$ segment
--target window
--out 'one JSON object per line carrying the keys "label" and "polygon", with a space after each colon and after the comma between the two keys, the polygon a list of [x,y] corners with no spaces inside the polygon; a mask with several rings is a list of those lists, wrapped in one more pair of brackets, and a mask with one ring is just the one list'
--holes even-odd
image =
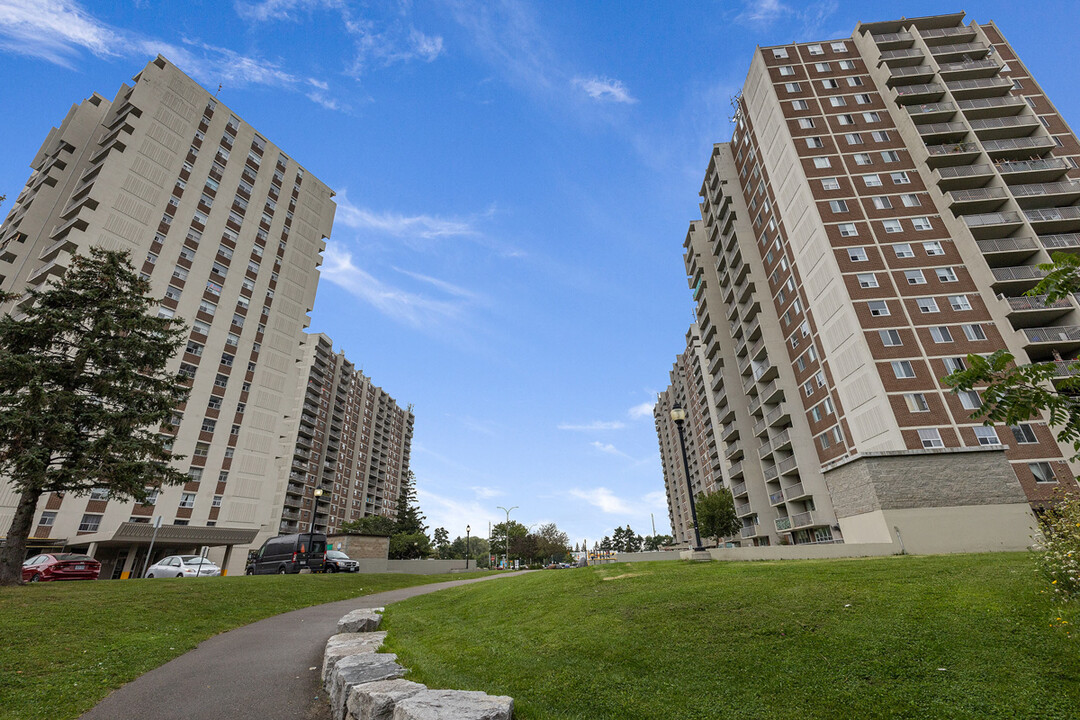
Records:
{"label": "window", "polygon": [[1001,442],[995,428],[986,426],[977,426],[973,428],[977,442],[982,446],[1000,446]]}
{"label": "window", "polygon": [[56,512],[43,512],[39,520],[38,525],[41,526],[53,526],[55,522]]}
{"label": "window", "polygon": [[838,89],[839,85],[837,81],[833,79],[825,79],[821,80],[821,84],[822,88],[827,90],[832,89]]}
{"label": "window", "polygon": [[212,275],[216,275],[222,278],[226,277],[229,268],[225,265],[217,262],[214,262],[212,266],[211,273]]}
{"label": "window", "polygon": [[875,208],[880,210],[891,209],[892,205],[890,198],[886,196],[876,196],[872,198],[872,203]]}
{"label": "window", "polygon": [[182,493],[181,500],[179,504],[179,508],[193,508],[194,506],[196,494],[194,493]]}
{"label": "window", "polygon": [[782,48],[776,48],[772,50],[774,59],[783,59],[788,57],[787,49]]}
{"label": "window", "polygon": [[878,187],[882,186],[882,182],[878,174],[867,174],[862,176],[864,183],[866,187]]}
{"label": "window", "polygon": [[84,514],[78,528],[78,532],[96,532],[99,528],[102,515],[96,514]]}
{"label": "window", "polygon": [[1018,425],[1014,426],[1010,426],[1017,444],[1035,444],[1039,442],[1033,430],[1031,425]]}
{"label": "window", "polygon": [[929,241],[922,244],[925,252],[928,256],[938,256],[946,254],[940,241]]}
{"label": "window", "polygon": [[160,489],[158,488],[146,487],[146,500],[141,504],[145,506],[151,506],[155,505],[159,497]]}
{"label": "window", "polygon": [[824,144],[820,137],[815,136],[806,138],[806,144],[808,148],[813,149],[819,149],[824,147]]}
{"label": "window", "polygon": [[861,166],[872,165],[872,159],[870,155],[866,153],[857,153],[853,156],[857,165]]}
{"label": "window", "polygon": [[801,85],[797,82],[790,82],[785,84],[785,90],[790,93],[799,92],[801,91]]}
{"label": "window", "polygon": [[925,313],[927,314],[940,312],[935,298],[918,298],[916,301],[921,313]]}
{"label": "window", "polygon": [[949,296],[948,299],[951,306],[954,311],[967,311],[973,309],[966,295],[958,295],[956,296]]}
{"label": "window", "polygon": [[[228,479],[228,470],[223,470],[219,472],[218,481],[220,483],[226,483]],[[230,457],[232,456],[227,454],[226,457]]]}
{"label": "window", "polygon": [[929,412],[929,406],[923,393],[910,393],[903,396],[909,412],[914,413]]}
{"label": "window", "polygon": [[848,114],[837,115],[839,125],[853,125],[855,121],[852,115]]}
{"label": "window", "polygon": [[801,129],[811,129],[815,127],[815,123],[813,118],[801,118],[798,120],[798,124]]}
{"label": "window", "polygon": [[863,120],[869,123],[873,123],[880,122],[880,116],[878,112],[863,112]]}
{"label": "window", "polygon": [[884,346],[889,347],[902,346],[902,340],[898,331],[893,329],[888,330],[879,330],[879,336]]}
{"label": "window", "polygon": [[853,76],[847,78],[847,84],[852,87],[856,87],[864,85],[862,78]]}
{"label": "window", "polygon": [[844,136],[846,141],[848,145],[854,145],[863,144],[863,140],[861,134],[857,133],[849,133]]}
{"label": "window", "polygon": [[967,324],[962,326],[966,337],[970,341],[979,341],[986,340],[987,336],[981,326],[977,324]]}
{"label": "window", "polygon": [[89,495],[89,500],[102,501],[107,501],[109,498],[109,492],[108,488],[93,488]]}
{"label": "window", "polygon": [[897,185],[907,184],[911,183],[907,172],[897,172],[890,175],[892,182]]}
{"label": "window", "polygon": [[855,63],[852,61],[846,60],[842,60],[837,63],[840,70],[855,70]]}
{"label": "window", "polygon": [[201,426],[201,431],[211,433],[215,431],[216,425],[216,421],[212,419],[204,419]]}
{"label": "window", "polygon": [[909,285],[916,285],[925,284],[926,281],[922,270],[909,270],[905,272],[905,277]]}
{"label": "window", "polygon": [[886,131],[872,131],[872,137],[874,141],[879,143],[886,142],[890,141],[890,134]]}
{"label": "window", "polygon": [[831,68],[830,64],[826,62],[819,63],[815,63],[815,70],[818,72],[830,72]]}
{"label": "window", "polygon": [[196,467],[192,467],[188,470],[187,474],[191,482],[201,482],[203,472],[202,468]]}
{"label": "window", "polygon": [[191,354],[195,356],[201,356],[204,348],[204,345],[191,340],[189,340],[186,345],[185,352]]}
{"label": "window", "polygon": [[812,44],[807,46],[808,53],[811,55],[823,55],[824,53],[821,44]]}
{"label": "window", "polygon": [[905,194],[901,196],[904,207],[917,207],[921,206],[921,201],[917,195],[913,194]]}
{"label": "window", "polygon": [[1056,483],[1056,479],[1051,465],[1047,462],[1038,462],[1034,463],[1029,463],[1028,466],[1037,483]]}
{"label": "window", "polygon": [[199,310],[211,316],[215,314],[217,308],[217,304],[204,299],[200,301]]}
{"label": "window", "polygon": [[192,328],[192,332],[196,334],[207,335],[210,329],[210,325],[203,321],[197,319],[193,321]]}
{"label": "window", "polygon": [[779,74],[782,76],[793,76],[795,73],[793,66],[779,66]]}
{"label": "window", "polygon": [[981,399],[976,391],[960,391],[958,395],[962,405],[966,409],[972,410],[979,409],[982,405]]}
{"label": "window", "polygon": [[846,43],[841,41],[831,43],[831,49],[835,52],[840,53],[844,53],[848,52],[847,48]]}
{"label": "window", "polygon": [[220,296],[220,295],[224,287],[220,284],[209,280],[206,283],[206,291],[215,296]]}
{"label": "window", "polygon": [[883,221],[883,226],[887,234],[888,233],[895,233],[902,232],[903,229],[901,221],[897,219],[888,219]]}
{"label": "window", "polygon": [[894,253],[896,257],[901,259],[914,257],[914,252],[909,244],[904,243],[893,245]]}
{"label": "window", "polygon": [[830,98],[830,105],[833,107],[841,107],[846,106],[846,99],[842,96],[834,96]]}
{"label": "window", "polygon": [[853,223],[842,223],[837,226],[842,237],[853,237],[858,235],[857,226]]}
{"label": "window", "polygon": [[210,410],[219,410],[222,406],[222,401],[221,397],[212,394],[209,398],[207,408]]}
{"label": "window", "polygon": [[188,276],[188,270],[179,265],[175,266],[172,274],[174,278],[181,280],[186,280]]}
{"label": "window", "polygon": [[235,357],[235,355],[227,353],[222,353],[220,364],[228,367],[232,367]]}
{"label": "window", "polygon": [[846,201],[842,200],[834,200],[829,203],[831,211],[834,213],[848,213],[848,207]]}
{"label": "window", "polygon": [[220,508],[222,501],[222,496],[218,495],[214,495],[212,501],[212,508]]}
{"label": "window", "polygon": [[857,104],[871,104],[872,100],[870,94],[857,94],[854,96]]}
{"label": "window", "polygon": [[832,177],[834,178],[824,178],[820,181],[824,190],[840,190],[840,184],[838,178]]}
{"label": "window", "polygon": [[170,299],[177,300],[179,299],[182,293],[181,289],[172,285],[169,285],[166,290],[165,297]]}
{"label": "window", "polygon": [[935,428],[929,429],[921,429],[917,431],[923,448],[927,449],[944,447],[939,431]]}
{"label": "window", "polygon": [[880,287],[874,273],[866,273],[864,274],[858,274],[857,277],[860,287],[865,288],[875,288]]}
{"label": "window", "polygon": [[808,110],[809,108],[807,101],[803,100],[795,100],[791,102],[792,109],[797,111]]}
{"label": "window", "polygon": [[887,303],[884,301],[869,301],[868,305],[871,315],[877,317],[886,316],[891,315]]}
{"label": "window", "polygon": [[179,374],[184,376],[188,378],[194,379],[197,370],[196,366],[191,364],[181,362],[179,370]]}
{"label": "window", "polygon": [[855,262],[868,261],[868,256],[865,248],[861,247],[854,247],[852,248],[848,248],[848,256],[850,261]]}
{"label": "window", "polygon": [[958,280],[955,270],[951,267],[944,267],[942,268],[936,268],[936,274],[939,281],[943,283],[954,282]]}
{"label": "window", "polygon": [[219,245],[217,254],[222,257],[226,259],[231,259],[233,256],[233,251],[229,248],[223,244]]}
{"label": "window", "polygon": [[951,343],[953,340],[950,329],[945,326],[938,326],[936,327],[930,327],[930,333],[932,338],[935,343]]}
{"label": "window", "polygon": [[814,167],[821,169],[831,167],[831,162],[829,158],[825,157],[818,157],[813,159]]}
{"label": "window", "polygon": [[208,456],[209,452],[209,444],[204,442],[197,442],[192,456],[199,457],[204,457]]}
{"label": "window", "polygon": [[966,362],[964,358],[960,357],[954,357],[952,358],[943,358],[943,362],[947,373],[950,374],[966,369]]}
{"label": "window", "polygon": [[902,360],[898,361],[892,361],[891,364],[894,374],[897,379],[906,379],[915,378],[916,374],[910,361],[906,360]]}

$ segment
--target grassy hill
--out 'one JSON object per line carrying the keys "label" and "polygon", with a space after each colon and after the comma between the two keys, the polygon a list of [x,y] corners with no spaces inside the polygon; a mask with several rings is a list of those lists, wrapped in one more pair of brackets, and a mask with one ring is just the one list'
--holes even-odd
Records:
{"label": "grassy hill", "polygon": [[515,697],[516,717],[526,720],[545,718],[731,718],[740,720],[830,718],[1080,718],[1080,644],[1051,624],[1060,614],[1042,589],[1031,558],[1023,553],[932,557],[897,557],[851,560],[692,564],[679,562],[640,563],[535,573],[509,582],[490,583],[416,598],[387,608],[388,645],[414,673],[414,679],[432,686],[482,690]]}

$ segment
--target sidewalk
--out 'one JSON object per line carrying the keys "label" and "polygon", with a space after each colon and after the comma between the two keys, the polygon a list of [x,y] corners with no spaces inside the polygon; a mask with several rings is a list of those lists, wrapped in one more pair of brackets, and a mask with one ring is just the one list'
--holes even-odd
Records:
{"label": "sidewalk", "polygon": [[141,676],[115,691],[79,719],[91,720],[325,720],[330,715],[320,680],[323,650],[327,639],[335,633],[338,619],[353,609],[384,606],[398,601],[452,587],[509,577],[522,573],[510,573],[481,578],[436,583],[363,596],[284,613],[211,637],[193,650]]}

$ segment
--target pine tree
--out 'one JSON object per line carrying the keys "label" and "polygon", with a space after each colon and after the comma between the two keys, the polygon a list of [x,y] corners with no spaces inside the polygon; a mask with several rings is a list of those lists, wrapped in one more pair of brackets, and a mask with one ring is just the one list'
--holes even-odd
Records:
{"label": "pine tree", "polygon": [[0,552],[0,585],[19,584],[27,540],[39,498],[46,492],[85,494],[96,488],[106,488],[113,499],[145,501],[149,489],[184,482],[188,477],[170,465],[169,437],[160,432],[163,425],[167,430],[176,407],[187,398],[188,380],[163,369],[185,341],[184,323],[150,314],[158,302],[146,296],[151,287],[133,271],[127,253],[91,249],[89,257],[75,257],[65,276],[53,286],[30,292],[32,304],[21,321],[8,314],[0,318],[0,472],[20,495],[5,545]]}
{"label": "pine tree", "polygon": [[399,490],[396,515],[395,534],[426,534],[427,527],[423,522],[426,518],[421,512],[416,499],[415,486],[415,474],[410,470],[406,478],[402,479]]}

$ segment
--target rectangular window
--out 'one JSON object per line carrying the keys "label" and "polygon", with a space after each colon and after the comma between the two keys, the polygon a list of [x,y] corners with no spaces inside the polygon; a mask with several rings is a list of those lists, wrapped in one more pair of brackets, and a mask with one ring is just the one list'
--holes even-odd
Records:
{"label": "rectangular window", "polygon": [[922,244],[925,252],[928,256],[940,256],[945,254],[942,244],[938,241],[929,241]]}
{"label": "rectangular window", "polygon": [[191,482],[201,482],[203,471],[203,469],[198,467],[192,467],[188,470],[187,474]]}
{"label": "rectangular window", "polygon": [[779,74],[782,76],[793,76],[795,73],[793,66],[779,66]]}
{"label": "rectangular window", "polygon": [[99,528],[102,515],[96,514],[84,514],[78,528],[78,532],[96,532]]}
{"label": "rectangular window", "polygon": [[912,258],[915,256],[910,244],[903,243],[905,244],[897,244],[892,246],[896,257],[901,259],[906,258]]}
{"label": "rectangular window", "polygon": [[812,44],[807,46],[808,53],[811,55],[823,55],[824,53],[821,44]]}
{"label": "rectangular window", "polygon": [[832,177],[834,178],[824,178],[820,181],[824,190],[840,190],[840,184],[838,178]]}
{"label": "rectangular window", "polygon": [[849,260],[853,262],[860,262],[868,260],[868,256],[865,248],[861,247],[855,247],[851,248],[848,248],[848,252]]}
{"label": "rectangular window", "polygon": [[929,406],[923,393],[910,393],[904,395],[904,399],[909,412],[916,413],[929,412]]}
{"label": "rectangular window", "polygon": [[93,488],[90,493],[89,498],[90,500],[103,501],[107,501],[109,498],[109,490],[106,488]]}
{"label": "rectangular window", "polygon": [[857,226],[853,223],[842,223],[837,226],[842,237],[853,237],[858,235]]}
{"label": "rectangular window", "polygon": [[863,144],[863,140],[860,133],[849,133],[844,135],[845,140],[848,145],[854,145]]}
{"label": "rectangular window", "polygon": [[875,288],[880,287],[874,273],[858,274],[857,279],[861,288]]}
{"label": "rectangular window", "polygon": [[863,112],[863,120],[869,123],[873,123],[880,122],[880,116],[878,112]]}
{"label": "rectangular window", "polygon": [[892,361],[891,364],[894,374],[897,379],[909,379],[917,377],[910,361],[906,360],[901,360],[899,361]]}
{"label": "rectangular window", "polygon": [[829,158],[825,157],[815,157],[813,161],[815,168],[822,169],[831,167],[831,162]]}
{"label": "rectangular window", "polygon": [[808,148],[813,149],[819,149],[824,147],[824,144],[820,137],[815,136],[806,138],[806,144]]}
{"label": "rectangular window", "polygon": [[970,341],[979,341],[986,340],[987,337],[981,325],[975,324],[967,324],[962,326],[966,337]]}
{"label": "rectangular window", "polygon": [[939,431],[935,428],[929,429],[920,429],[918,432],[923,448],[927,449],[944,447]]}
{"label": "rectangular window", "polygon": [[868,305],[871,315],[877,317],[886,316],[891,315],[887,303],[884,301],[870,301]]}
{"label": "rectangular window", "polygon": [[830,105],[833,107],[841,107],[846,106],[846,99],[842,96],[834,96],[830,98]]}
{"label": "rectangular window", "polygon": [[857,165],[862,166],[872,165],[872,159],[870,155],[866,153],[857,153],[853,156]]}
{"label": "rectangular window", "polygon": [[228,367],[232,367],[235,357],[234,355],[227,353],[222,353],[220,364]]}
{"label": "rectangular window", "polygon": [[194,320],[192,324],[192,332],[196,334],[208,335],[210,328],[209,324],[200,320]]}
{"label": "rectangular window", "polygon": [[214,495],[212,501],[212,508],[220,508],[222,503],[222,496],[218,495]]}
{"label": "rectangular window", "polygon": [[966,362],[964,358],[960,357],[954,357],[950,358],[943,358],[943,362],[947,373],[951,374],[962,371],[966,368]]}
{"label": "rectangular window", "polygon": [[844,41],[831,42],[831,48],[834,52],[839,53],[844,53],[848,52],[846,44]]}
{"label": "rectangular window", "polygon": [[195,356],[201,356],[204,348],[202,344],[189,340],[186,345],[185,352],[191,354]]}
{"label": "rectangular window", "polygon": [[204,457],[208,456],[209,452],[209,444],[204,442],[197,442],[195,448],[193,452],[193,456],[198,457]]}
{"label": "rectangular window", "polygon": [[879,210],[892,209],[892,204],[890,198],[887,196],[876,196],[872,198],[873,206]]}
{"label": "rectangular window", "polygon": [[956,282],[958,279],[956,272],[952,267],[945,267],[941,268],[936,268],[936,274],[939,281],[945,283],[952,282]]}
{"label": "rectangular window", "polygon": [[854,96],[857,104],[871,104],[872,100],[870,94],[857,94]]}
{"label": "rectangular window", "polygon": [[834,213],[848,213],[848,207],[846,201],[842,200],[834,200],[829,203],[831,211]]}
{"label": "rectangular window", "polygon": [[212,316],[215,314],[217,308],[217,304],[204,299],[200,301],[199,309],[200,311]]}
{"label": "rectangular window", "polygon": [[1028,466],[1037,483],[1055,483],[1057,482],[1051,465],[1047,462],[1037,462],[1033,463],[1029,463]]}
{"label": "rectangular window", "polygon": [[913,217],[911,220],[916,231],[927,231],[932,229],[931,221],[926,217]]}
{"label": "rectangular window", "polygon": [[978,409],[983,405],[977,391],[960,391],[958,394],[962,405],[965,409],[972,410]]}
{"label": "rectangular window", "polygon": [[830,72],[831,68],[830,64],[826,62],[815,63],[815,70],[818,72]]}
{"label": "rectangular window", "polygon": [[801,85],[797,82],[790,82],[785,84],[785,90],[790,93],[801,92]]}
{"label": "rectangular window", "polygon": [[219,410],[222,406],[222,400],[219,396],[211,395],[208,400],[207,408],[211,410]]}
{"label": "rectangular window", "polygon": [[182,291],[181,289],[171,285],[166,288],[165,297],[170,299],[177,300],[181,297]]}
{"label": "rectangular window", "polygon": [[809,108],[807,101],[803,100],[795,100],[791,101],[792,109],[797,111],[808,110]]}
{"label": "rectangular window", "polygon": [[54,525],[57,512],[42,512],[39,520],[38,525],[41,526],[49,527]]}
{"label": "rectangular window", "polygon": [[1000,446],[1001,444],[996,428],[987,426],[977,426],[973,428],[978,444],[982,446]]}
{"label": "rectangular window", "polygon": [[801,129],[811,129],[815,127],[814,118],[801,118],[798,120],[798,124]]}
{"label": "rectangular window", "polygon": [[888,330],[879,330],[879,336],[884,346],[889,347],[902,346],[902,340],[898,331],[894,329],[890,329]]}
{"label": "rectangular window", "polygon": [[935,313],[939,312],[939,308],[937,304],[936,299],[931,297],[932,298],[918,298],[916,302],[921,313]]}
{"label": "rectangular window", "polygon": [[832,89],[836,89],[840,86],[837,81],[833,79],[823,79],[821,83],[822,88],[827,90]]}
{"label": "rectangular window", "polygon": [[843,126],[848,125],[853,125],[855,121],[852,115],[848,114],[837,115],[839,125]]}
{"label": "rectangular window", "polygon": [[1017,425],[1015,426],[1010,426],[1017,444],[1034,444],[1039,443],[1031,425]]}
{"label": "rectangular window", "polygon": [[930,333],[932,338],[935,343],[951,343],[953,340],[950,329],[945,326],[938,326],[936,327],[930,327]]}
{"label": "rectangular window", "polygon": [[858,87],[864,85],[863,81],[861,77],[852,76],[847,78],[847,84],[852,87]]}
{"label": "rectangular window", "polygon": [[183,493],[179,505],[180,508],[193,508],[194,506],[196,495],[195,493]]}
{"label": "rectangular window", "polygon": [[201,426],[201,431],[210,433],[214,432],[216,425],[216,421],[212,419],[204,419]]}
{"label": "rectangular window", "polygon": [[787,49],[781,48],[777,48],[772,50],[773,55],[774,59],[783,59],[788,57]]}
{"label": "rectangular window", "polygon": [[862,176],[865,187],[879,187],[883,184],[878,174],[866,174]]}
{"label": "rectangular window", "polygon": [[875,131],[871,134],[874,141],[879,143],[886,142],[890,141],[891,137],[887,131]]}
{"label": "rectangular window", "polygon": [[908,284],[913,285],[918,285],[925,284],[926,281],[922,270],[915,269],[917,270],[909,270],[904,273]]}
{"label": "rectangular window", "polygon": [[893,183],[897,185],[907,184],[911,183],[907,172],[897,172],[895,173],[891,173],[890,176]]}
{"label": "rectangular window", "polygon": [[888,219],[883,221],[883,226],[886,233],[895,233],[902,232],[903,230],[901,221],[897,219]]}
{"label": "rectangular window", "polygon": [[839,69],[844,70],[855,70],[855,64],[853,61],[845,60],[841,60],[838,64]]}
{"label": "rectangular window", "polygon": [[956,296],[948,296],[949,303],[954,311],[967,311],[973,309],[966,295],[958,295]]}

